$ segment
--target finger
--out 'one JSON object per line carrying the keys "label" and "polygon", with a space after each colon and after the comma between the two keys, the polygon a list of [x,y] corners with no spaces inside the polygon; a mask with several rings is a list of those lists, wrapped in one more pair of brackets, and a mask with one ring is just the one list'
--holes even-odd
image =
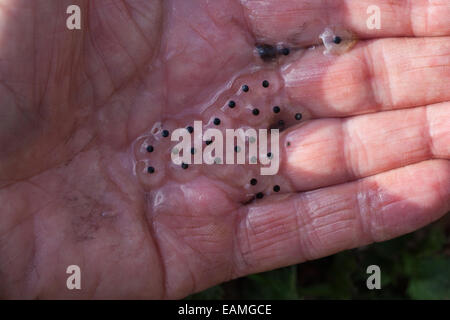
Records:
{"label": "finger", "polygon": [[370,112],[426,105],[450,100],[450,91],[448,85],[450,78],[450,37],[444,38],[392,39],[378,40],[357,45],[354,49],[343,55],[339,56],[322,55],[321,50],[309,50],[300,58],[281,71],[289,101],[293,105],[300,105],[308,109],[313,117],[324,117],[345,116]]}
{"label": "finger", "polygon": [[450,102],[437,105],[358,116],[345,119],[324,119],[311,121],[288,133],[284,141],[286,156],[280,172],[282,176],[289,177],[292,184],[296,190],[309,190],[354,180],[388,170],[434,158],[450,159],[450,128],[448,119],[450,118]]}
{"label": "finger", "polygon": [[[436,0],[432,1],[422,0],[411,1],[407,0],[392,1],[384,0],[363,0],[359,1],[349,0],[332,1],[302,0],[281,1],[275,0],[241,0],[250,28],[257,39],[263,39],[267,41],[295,41],[301,44],[308,45],[318,42],[317,36],[326,26],[337,25],[352,30],[361,38],[389,37],[400,36],[427,36],[450,35],[450,3],[446,0]],[[380,10],[380,29],[369,29],[367,21],[375,11],[368,11],[375,6]]]}
{"label": "finger", "polygon": [[254,204],[245,209],[241,214],[237,229],[235,257],[238,276],[271,269],[325,256],[344,250],[375,242],[387,240],[415,230],[441,217],[450,209],[450,162],[446,160],[431,160],[384,173],[354,182],[290,196],[274,197],[258,204]]}

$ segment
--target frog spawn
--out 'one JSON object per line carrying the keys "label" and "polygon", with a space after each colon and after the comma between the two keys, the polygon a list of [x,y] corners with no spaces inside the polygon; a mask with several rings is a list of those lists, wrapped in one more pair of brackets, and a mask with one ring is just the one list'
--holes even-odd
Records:
{"label": "frog spawn", "polygon": [[[247,202],[255,198],[260,199],[265,195],[292,191],[289,181],[280,175],[270,176],[260,176],[260,164],[254,164],[255,160],[249,158],[249,149],[251,144],[258,144],[257,140],[247,136],[242,138],[245,144],[245,152],[236,145],[232,152],[236,155],[235,164],[239,152],[245,153],[245,164],[226,165],[226,154],[216,158],[213,164],[194,164],[195,154],[204,152],[207,147],[214,148],[215,141],[204,135],[207,129],[216,129],[222,132],[223,137],[226,137],[225,129],[260,129],[275,128],[282,129],[297,124],[307,116],[307,111],[300,106],[294,108],[283,102],[284,96],[280,79],[266,71],[260,71],[249,76],[237,79],[230,89],[223,92],[212,105],[197,116],[176,121],[170,120],[155,124],[151,131],[137,140],[134,146],[134,153],[136,161],[136,173],[143,187],[148,191],[170,180],[183,183],[190,181],[201,175],[205,176],[215,181],[222,181],[230,187],[244,191],[243,202]],[[190,163],[174,164],[170,153],[176,153],[185,152],[174,148],[178,141],[171,141],[169,137],[164,137],[165,130],[171,133],[177,128],[186,128],[186,133],[190,133],[192,143]],[[269,143],[266,154],[259,156],[270,158],[274,157]],[[202,121],[201,130],[197,130],[194,121]],[[196,146],[194,141],[202,141],[201,146]],[[279,124],[281,120],[283,124],[281,128]],[[267,141],[270,142],[270,132]],[[253,80],[258,78],[263,80]]]}
{"label": "frog spawn", "polygon": [[[225,129],[278,129],[282,131],[311,117],[308,111],[300,105],[291,106],[283,87],[283,82],[279,75],[270,66],[266,68],[256,67],[251,70],[257,70],[236,78],[216,98],[208,107],[203,109],[201,113],[180,119],[166,119],[162,122],[155,123],[150,131],[136,140],[133,146],[135,161],[135,171],[144,189],[148,191],[172,181],[186,183],[200,176],[204,176],[214,181],[219,181],[232,190],[237,190],[242,194],[241,202],[246,203],[255,199],[260,199],[267,195],[277,193],[288,193],[294,191],[289,180],[281,174],[269,176],[260,176],[260,165],[248,157],[248,150],[253,140],[245,136],[245,164],[232,165],[224,164],[226,155],[217,156],[211,164],[194,164],[195,155],[204,151],[206,147],[214,148],[215,141],[203,135],[207,129],[213,128],[220,130],[225,138]],[[345,30],[327,28],[320,36],[324,44],[326,54],[341,54],[351,49],[356,42],[356,38],[352,33]],[[173,163],[171,154],[186,152],[173,148],[179,141],[171,141],[170,134],[177,128],[185,128],[192,138],[193,144],[189,151],[192,160],[187,163]],[[287,45],[279,44],[274,46],[258,44],[255,51],[263,62],[270,62],[281,57],[285,60],[290,51]],[[279,158],[281,167],[284,148],[289,148],[289,142],[280,142]],[[195,121],[202,121],[202,130],[193,130]],[[269,146],[266,154],[261,156],[274,157]],[[242,152],[238,147],[234,147],[234,153]],[[200,145],[194,145],[194,141],[200,141]]]}
{"label": "frog spawn", "polygon": [[340,55],[350,50],[357,43],[357,39],[355,35],[351,32],[347,30],[335,27],[333,28],[327,28],[321,33],[319,37],[322,41],[325,47],[324,54]]}

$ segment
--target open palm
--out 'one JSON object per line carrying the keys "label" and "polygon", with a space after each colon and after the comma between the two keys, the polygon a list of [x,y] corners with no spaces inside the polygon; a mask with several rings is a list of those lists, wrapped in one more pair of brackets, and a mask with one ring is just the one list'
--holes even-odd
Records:
{"label": "open palm", "polygon": [[[218,283],[249,274],[293,264],[411,232],[441,217],[450,207],[450,3],[446,1],[410,1],[222,0],[121,0],[74,1],[70,0],[0,0],[0,205],[0,296],[19,298],[180,298]],[[265,128],[285,120],[280,152],[281,166],[277,176],[259,176],[256,166],[191,165],[185,170],[170,163],[170,138],[161,137],[161,130],[187,126],[194,120],[208,120],[217,116],[221,119],[220,129],[243,127]],[[323,55],[318,36],[329,25],[354,32],[361,41],[342,55]],[[289,45],[291,54],[278,56],[272,61],[263,61],[253,53],[256,43]],[[80,5],[83,19],[82,30],[66,29],[66,8],[72,4]],[[82,273],[82,290],[68,290],[66,267],[78,264]],[[380,30],[368,30],[366,8],[373,3],[381,8],[382,25]],[[145,149],[150,140],[156,149],[150,153]],[[230,99],[236,102],[236,108],[226,107]],[[304,115],[300,122],[292,116],[297,113]],[[269,88],[261,86],[262,80],[269,80]],[[274,184],[282,187],[278,193],[272,191]],[[249,85],[249,92],[242,92],[241,85]],[[255,185],[247,183],[252,177],[258,180]],[[272,112],[275,105],[280,106],[280,113]],[[145,171],[150,164],[156,172]],[[261,113],[251,114],[256,106]],[[260,191],[263,199],[253,197]]]}

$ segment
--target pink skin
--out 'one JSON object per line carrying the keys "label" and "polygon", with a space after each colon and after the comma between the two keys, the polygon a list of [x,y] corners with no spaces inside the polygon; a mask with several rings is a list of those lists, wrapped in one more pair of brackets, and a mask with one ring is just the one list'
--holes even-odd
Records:
{"label": "pink skin", "polygon": [[[450,5],[448,1],[392,1],[238,0],[207,1],[203,0],[100,0],[92,1],[56,0],[36,1],[32,7],[27,0],[0,0],[0,91],[2,124],[0,128],[0,296],[6,298],[180,298],[230,279],[315,258],[411,232],[441,217],[450,209],[450,92],[447,87],[450,79]],[[258,176],[259,166],[220,166],[192,165],[185,171],[169,161],[173,143],[150,133],[159,124],[170,130],[191,125],[195,119],[207,123],[220,114],[221,129],[245,127],[268,128],[277,119],[285,119],[288,127],[281,135],[281,167],[277,176]],[[343,55],[324,55],[317,36],[331,25],[351,31],[361,40]],[[289,44],[292,53],[265,64],[254,54],[254,43]],[[82,31],[67,31],[65,9],[75,2],[81,6],[84,17]],[[82,291],[66,290],[66,267],[75,264],[82,269]],[[374,4],[382,8],[382,30],[369,30],[366,26],[366,7]],[[305,116],[299,125],[292,116],[299,111]],[[156,168],[153,176],[143,171],[149,163]],[[156,149],[151,155],[145,151],[149,140]],[[263,199],[251,200],[259,190],[267,194]],[[274,184],[282,186],[279,194],[270,194]],[[277,104],[283,111],[276,116],[270,109]],[[250,113],[255,106],[262,111],[257,118]],[[226,105],[231,98],[238,104],[231,110]],[[244,83],[251,87],[247,94],[239,89]],[[262,88],[261,80],[270,80],[270,88]],[[259,179],[256,187],[248,184],[252,177]]]}

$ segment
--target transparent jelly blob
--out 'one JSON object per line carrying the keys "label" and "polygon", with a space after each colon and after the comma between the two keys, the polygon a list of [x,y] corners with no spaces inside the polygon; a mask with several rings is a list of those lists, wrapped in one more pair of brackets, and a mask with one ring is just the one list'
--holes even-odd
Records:
{"label": "transparent jelly blob", "polygon": [[340,28],[332,27],[334,28],[327,28],[321,33],[319,37],[322,41],[325,47],[324,54],[328,54],[339,55],[344,53],[350,50],[357,42],[357,37],[351,32],[347,30]]}

